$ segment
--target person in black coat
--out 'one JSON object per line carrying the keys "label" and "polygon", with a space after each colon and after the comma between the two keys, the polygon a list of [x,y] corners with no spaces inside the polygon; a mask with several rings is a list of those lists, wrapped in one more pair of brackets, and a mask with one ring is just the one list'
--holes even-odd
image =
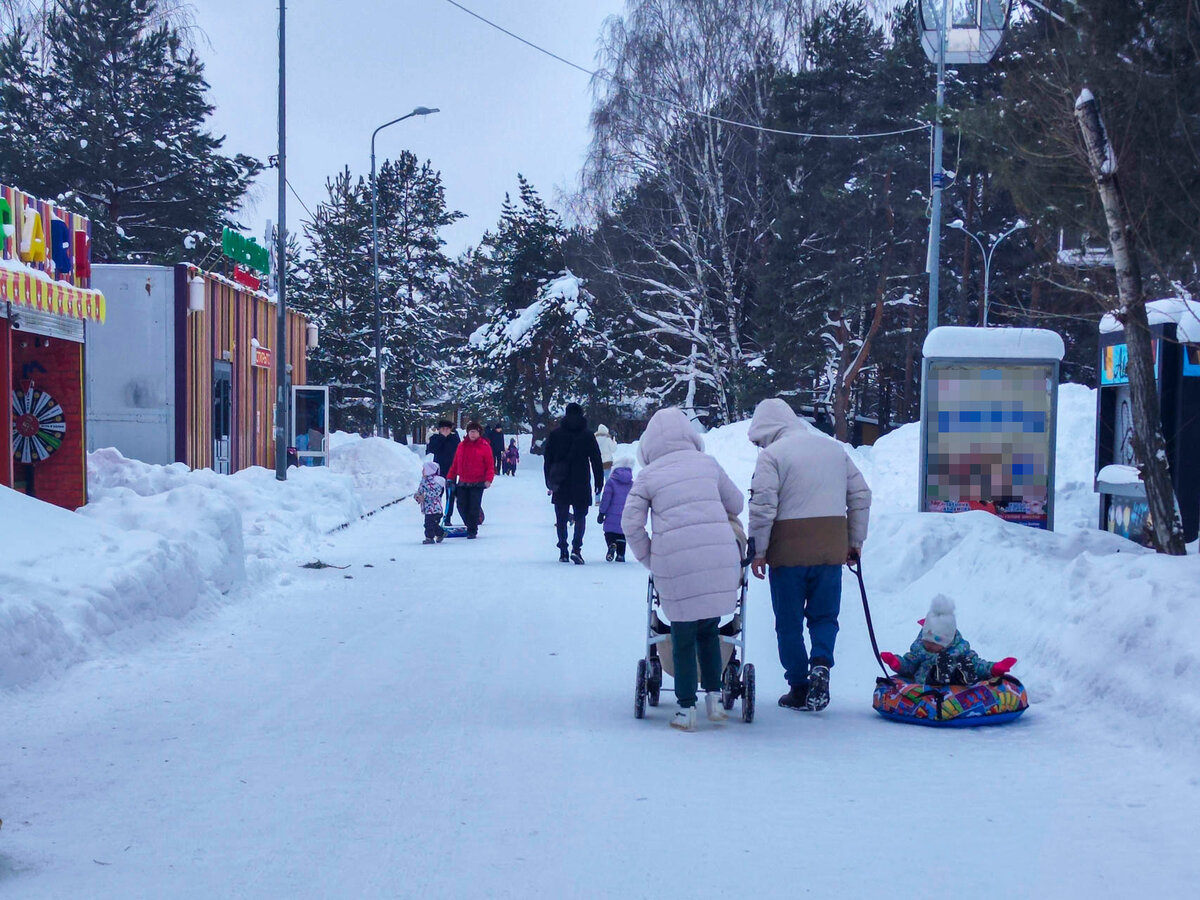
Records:
{"label": "person in black coat", "polygon": [[[432,455],[443,476],[449,471],[454,460],[460,439],[451,422],[443,419],[437,423],[437,433],[430,437],[426,446],[426,453]],[[448,483],[446,487],[446,509],[443,525],[447,526],[451,525],[451,517],[454,511],[455,497],[453,483]]]}
{"label": "person in black coat", "polygon": [[505,437],[502,425],[497,423],[490,428],[487,435],[492,450],[494,461],[495,473],[500,475],[505,448]]}
{"label": "person in black coat", "polygon": [[[560,561],[584,564],[581,551],[586,525],[587,512],[594,496],[603,487],[603,464],[599,446],[589,427],[581,406],[576,403],[569,403],[559,427],[550,433],[544,445],[544,476],[555,510]],[[574,520],[570,556],[567,542],[568,520]]]}

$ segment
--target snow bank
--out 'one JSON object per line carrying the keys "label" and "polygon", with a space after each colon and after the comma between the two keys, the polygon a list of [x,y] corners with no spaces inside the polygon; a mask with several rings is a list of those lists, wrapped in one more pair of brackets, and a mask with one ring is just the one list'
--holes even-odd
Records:
{"label": "snow bank", "polygon": [[1021,660],[1014,672],[1024,681],[1042,712],[1072,716],[1086,712],[1133,721],[1157,742],[1193,746],[1200,737],[1200,688],[1197,684],[1200,613],[1188,587],[1200,583],[1200,557],[1164,557],[1098,529],[1051,533],[1009,523],[981,511],[955,515],[923,514],[885,514],[875,517],[864,553],[864,570],[870,588],[881,646],[903,652],[919,630],[916,622],[937,592],[949,594],[957,603],[959,627],[975,649],[994,660],[1011,654]]}
{"label": "snow bank", "polygon": [[[127,531],[124,527],[75,514],[0,486],[0,519],[7,524],[4,553],[0,565],[0,688],[21,685],[89,657],[125,628],[159,619],[180,619],[216,593],[208,568],[224,581],[235,564],[216,546],[205,559],[188,546],[147,531]],[[215,510],[216,519],[233,511]]]}
{"label": "snow bank", "polygon": [[[228,516],[228,510],[238,515],[246,577],[253,580],[272,570],[279,559],[303,555],[305,546],[332,528],[361,514],[365,509],[352,478],[323,467],[290,467],[286,481],[278,482],[273,471],[254,466],[232,475],[220,475],[208,469],[190,470],[183,464],[160,466],[126,458],[110,447],[89,454],[89,502],[79,513],[128,528],[153,531],[193,547],[203,547],[216,532],[233,547],[239,530]],[[210,569],[207,576],[215,578],[218,573]]]}
{"label": "snow bank", "polygon": [[337,474],[348,476],[368,509],[373,509],[393,500],[413,494],[420,482],[422,462],[417,453],[405,445],[380,437],[358,437],[333,444],[330,454],[330,470]]}
{"label": "snow bank", "polygon": [[213,605],[235,590],[264,586],[287,565],[311,559],[313,549],[329,530],[364,513],[366,502],[382,490],[390,500],[413,492],[421,464],[408,449],[388,441],[360,438],[335,449],[332,467],[290,468],[286,482],[277,482],[274,472],[257,466],[228,477],[178,464],[161,467],[126,458],[110,447],[88,455],[89,503],[74,514],[5,488],[0,490],[0,520],[20,526],[9,529],[0,568],[0,688],[24,684],[97,654],[152,637],[170,624]]}
{"label": "snow bank", "polygon": [[[1093,491],[1095,390],[1070,384],[1060,386],[1056,473],[1056,533],[1011,524],[983,512],[950,515],[917,513],[919,424],[906,425],[886,435],[873,446],[850,451],[873,488],[871,531],[864,553],[864,567],[881,647],[902,653],[918,632],[917,622],[939,591],[957,602],[959,627],[975,649],[994,660],[1011,654],[1020,660],[1016,669],[1041,712],[1067,716],[1088,712],[1132,721],[1159,743],[1194,744],[1200,736],[1200,607],[1189,597],[1200,580],[1200,556],[1164,557],[1096,528],[1097,499]],[[742,422],[705,434],[706,446],[741,488],[748,489],[756,452],[745,438],[749,423]]]}

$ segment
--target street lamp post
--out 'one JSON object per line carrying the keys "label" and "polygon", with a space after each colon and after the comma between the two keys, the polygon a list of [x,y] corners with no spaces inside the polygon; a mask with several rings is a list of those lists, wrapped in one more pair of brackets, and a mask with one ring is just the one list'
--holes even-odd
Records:
{"label": "street lamp post", "polygon": [[985,264],[983,298],[983,327],[987,326],[988,320],[991,260],[996,247],[1007,237],[1017,231],[1026,228],[1028,224],[1019,219],[1010,229],[999,236],[989,247],[985,247],[980,237],[968,230],[961,218],[948,223],[948,227],[959,230],[973,239],[980,248]]}
{"label": "street lamp post", "polygon": [[372,235],[373,261],[373,300],[374,310],[375,356],[377,372],[375,397],[376,407],[376,436],[384,436],[384,427],[382,342],[382,320],[379,291],[377,224],[377,197],[375,141],[377,135],[383,129],[414,116],[424,116],[439,112],[439,109],[419,106],[409,113],[385,123],[374,130],[371,139],[371,177]]}
{"label": "street lamp post", "polygon": [[945,102],[946,65],[987,64],[999,49],[1010,15],[1013,0],[918,0],[918,20],[921,30],[922,47],[928,59],[936,65],[937,80],[932,153],[931,192],[928,253],[926,263],[929,285],[928,329],[932,331],[938,324],[942,190],[951,180],[943,168],[943,117]]}
{"label": "street lamp post", "polygon": [[275,264],[277,289],[275,366],[276,372],[276,398],[274,430],[276,479],[284,482],[287,476],[288,404],[286,377],[287,358],[286,251],[286,109],[285,22],[286,0],[280,0],[278,39],[279,43],[278,58],[279,66],[278,85],[278,239]]}

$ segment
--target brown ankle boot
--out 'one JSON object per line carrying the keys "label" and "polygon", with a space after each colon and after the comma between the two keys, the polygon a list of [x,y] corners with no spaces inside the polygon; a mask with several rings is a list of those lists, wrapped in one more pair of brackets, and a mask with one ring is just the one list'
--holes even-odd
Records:
{"label": "brown ankle boot", "polygon": [[807,710],[808,687],[806,683],[800,685],[791,685],[790,690],[779,698],[778,705],[781,707],[798,710]]}

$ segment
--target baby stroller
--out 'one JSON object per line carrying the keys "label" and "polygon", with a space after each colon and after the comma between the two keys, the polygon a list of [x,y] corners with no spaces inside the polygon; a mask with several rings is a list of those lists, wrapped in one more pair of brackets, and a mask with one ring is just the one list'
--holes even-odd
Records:
{"label": "baby stroller", "polygon": [[[719,632],[722,654],[721,702],[725,710],[730,710],[740,697],[742,720],[747,723],[753,722],[755,703],[755,674],[753,664],[745,663],[745,610],[749,579],[749,558],[743,561],[737,603],[732,620],[720,626]],[[644,719],[646,704],[657,708],[663,685],[663,673],[674,676],[670,643],[670,626],[658,617],[656,609],[661,603],[654,586],[654,578],[650,575],[647,596],[646,655],[637,664],[634,714],[637,719]]]}

